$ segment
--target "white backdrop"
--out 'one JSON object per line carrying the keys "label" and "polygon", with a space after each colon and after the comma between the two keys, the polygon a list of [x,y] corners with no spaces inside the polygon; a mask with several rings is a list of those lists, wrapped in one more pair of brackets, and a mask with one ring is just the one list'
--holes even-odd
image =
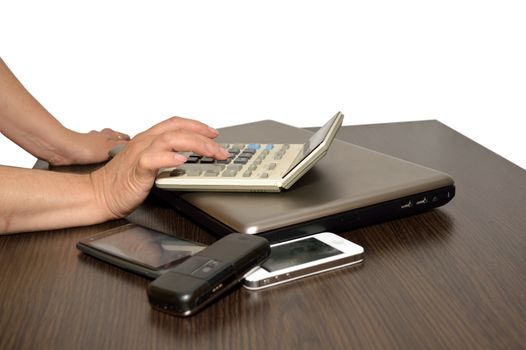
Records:
{"label": "white backdrop", "polygon": [[[0,55],[34,96],[67,127],[80,131],[110,127],[132,135],[172,115],[191,117],[219,127],[269,118],[298,126],[318,126],[340,109],[346,114],[345,125],[429,119],[437,119],[522,167],[526,169],[526,141],[522,119],[526,116],[526,6],[524,1],[360,1],[174,1],[38,1],[4,1],[0,8]],[[0,137],[0,163],[28,167],[33,166],[34,158]]]}

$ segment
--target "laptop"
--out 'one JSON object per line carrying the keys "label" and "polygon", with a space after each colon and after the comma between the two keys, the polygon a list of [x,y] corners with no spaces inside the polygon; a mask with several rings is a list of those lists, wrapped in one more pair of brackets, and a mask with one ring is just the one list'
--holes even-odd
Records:
{"label": "laptop", "polygon": [[[324,231],[339,233],[363,226],[419,213],[442,206],[450,201],[455,195],[454,181],[448,174],[346,142],[335,139],[325,157],[320,161],[288,190],[276,193],[232,192],[175,192],[154,188],[152,193],[213,234],[220,236],[233,232],[261,235],[274,243]],[[301,143],[312,138],[312,132],[270,120],[265,120],[221,129],[218,141],[228,143]]]}
{"label": "laptop", "polygon": [[160,189],[180,191],[224,191],[269,192],[277,192],[288,189],[321,159],[326,153],[343,121],[343,114],[340,111],[304,143],[261,143],[257,142],[245,143],[238,142],[222,144],[222,148],[229,150],[230,156],[227,160],[217,160],[199,155],[191,152],[182,152],[187,158],[187,162],[175,168],[166,168],[161,170],[156,179],[155,185]]}

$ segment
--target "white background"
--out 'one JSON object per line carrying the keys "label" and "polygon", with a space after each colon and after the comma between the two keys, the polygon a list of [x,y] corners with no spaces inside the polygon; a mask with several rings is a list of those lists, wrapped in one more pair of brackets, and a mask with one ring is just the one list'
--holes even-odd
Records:
{"label": "white background", "polygon": [[[4,1],[0,8],[0,55],[34,96],[67,127],[80,131],[110,127],[133,135],[171,115],[191,117],[218,127],[270,118],[297,126],[318,126],[340,109],[346,114],[345,125],[429,119],[437,119],[522,167],[526,169],[526,140],[522,121],[526,115],[526,6],[524,1],[320,1],[111,1],[17,1]],[[34,158],[0,137],[0,163],[28,167],[33,166]]]}

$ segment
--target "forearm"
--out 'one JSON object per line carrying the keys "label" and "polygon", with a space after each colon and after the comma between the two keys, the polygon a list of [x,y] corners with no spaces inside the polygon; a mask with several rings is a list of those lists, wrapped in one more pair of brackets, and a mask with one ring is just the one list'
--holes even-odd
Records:
{"label": "forearm", "polygon": [[114,218],[107,208],[91,180],[91,174],[73,174],[16,168],[0,166],[0,234],[63,228],[67,227],[88,225],[106,221]]}
{"label": "forearm", "polygon": [[47,160],[55,164],[60,162],[60,158],[63,157],[61,150],[68,147],[59,143],[66,142],[71,136],[72,131],[66,128],[45,109],[24,87],[13,74],[0,58],[0,131],[7,137],[35,156],[39,158]]}

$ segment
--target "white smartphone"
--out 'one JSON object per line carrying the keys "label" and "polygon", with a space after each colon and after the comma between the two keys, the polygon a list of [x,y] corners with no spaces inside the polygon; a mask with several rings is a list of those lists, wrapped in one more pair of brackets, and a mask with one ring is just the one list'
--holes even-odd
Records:
{"label": "white smartphone", "polygon": [[363,255],[364,251],[362,247],[339,236],[333,233],[325,232],[271,245],[271,256],[260,267],[246,274],[242,285],[249,290],[257,290],[284,283],[290,281],[355,264],[363,261]]}

